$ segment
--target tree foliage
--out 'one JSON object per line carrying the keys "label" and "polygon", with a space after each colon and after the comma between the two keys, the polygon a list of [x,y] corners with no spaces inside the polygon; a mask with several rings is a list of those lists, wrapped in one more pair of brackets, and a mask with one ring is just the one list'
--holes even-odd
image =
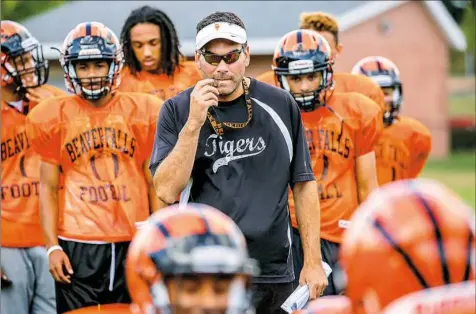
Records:
{"label": "tree foliage", "polygon": [[40,1],[10,0],[2,0],[1,3],[1,20],[12,20],[17,22],[21,22],[26,19],[35,15],[39,14],[68,2],[67,0],[58,0],[52,1],[44,0]]}

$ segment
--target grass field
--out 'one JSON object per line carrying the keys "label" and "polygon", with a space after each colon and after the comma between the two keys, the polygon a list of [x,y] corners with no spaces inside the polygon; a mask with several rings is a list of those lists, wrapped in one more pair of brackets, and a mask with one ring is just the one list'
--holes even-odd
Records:
{"label": "grass field", "polygon": [[463,198],[468,204],[474,208],[476,207],[476,155],[475,150],[471,152],[455,152],[447,160],[429,160],[421,176],[423,177],[435,179],[444,184]]}

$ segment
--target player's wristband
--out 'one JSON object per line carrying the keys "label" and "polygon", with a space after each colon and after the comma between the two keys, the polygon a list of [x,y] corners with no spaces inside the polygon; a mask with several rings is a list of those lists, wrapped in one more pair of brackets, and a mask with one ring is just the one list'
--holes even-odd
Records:
{"label": "player's wristband", "polygon": [[50,247],[47,251],[47,255],[49,258],[49,256],[52,252],[57,250],[61,250],[63,251],[62,247],[58,245],[54,245]]}

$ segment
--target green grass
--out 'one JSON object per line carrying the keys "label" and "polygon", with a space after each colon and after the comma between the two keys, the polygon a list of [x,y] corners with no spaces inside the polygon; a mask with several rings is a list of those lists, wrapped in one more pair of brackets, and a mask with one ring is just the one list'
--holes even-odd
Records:
{"label": "green grass", "polygon": [[429,160],[426,165],[421,176],[422,177],[429,178],[437,180],[454,191],[471,206],[475,209],[476,205],[476,154],[473,150],[472,152],[455,152],[450,157],[445,160]]}
{"label": "green grass", "polygon": [[451,117],[458,116],[470,116],[474,117],[476,114],[476,97],[474,93],[468,93],[470,94],[456,95],[452,95],[449,100],[449,113]]}

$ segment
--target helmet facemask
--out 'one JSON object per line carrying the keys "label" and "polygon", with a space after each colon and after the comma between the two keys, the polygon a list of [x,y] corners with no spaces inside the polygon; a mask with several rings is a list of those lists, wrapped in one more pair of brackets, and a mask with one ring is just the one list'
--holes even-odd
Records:
{"label": "helmet facemask", "polygon": [[392,75],[388,74],[382,74],[378,75],[369,76],[383,89],[385,95],[385,99],[386,109],[384,113],[384,125],[391,125],[399,115],[401,107],[403,103],[403,99],[402,86],[400,81]]}
{"label": "helmet facemask", "polygon": [[91,59],[90,62],[95,62],[99,61],[106,60],[108,64],[108,74],[105,76],[98,76],[83,78],[79,78],[77,74],[76,67],[81,61],[70,62],[65,70],[71,81],[74,93],[79,95],[83,98],[89,100],[98,100],[104,97],[111,92],[111,88],[113,84],[115,70],[113,64],[112,59],[100,58],[102,59]]}
{"label": "helmet facemask", "polygon": [[47,82],[49,73],[48,62],[45,60],[42,47],[35,38],[30,37],[22,41],[20,35],[16,34],[2,44],[2,86],[13,84],[17,93],[25,93],[27,88],[34,88],[43,85]]}
{"label": "helmet facemask", "polygon": [[226,237],[210,234],[193,236],[186,239],[179,239],[168,248],[150,256],[162,275],[164,280],[159,280],[154,284],[150,288],[154,306],[160,313],[187,314],[203,313],[218,314],[238,314],[249,313],[251,305],[251,276],[256,267],[239,249],[233,249],[227,244],[223,245],[219,242],[227,241]]}
{"label": "helmet facemask", "polygon": [[[291,93],[302,111],[312,111],[325,104],[327,91],[333,86],[333,77],[332,60],[330,56],[330,47],[326,40],[316,32],[308,30],[299,30],[290,32],[283,37],[275,50],[272,67],[281,88]],[[289,76],[308,76],[313,73],[320,73],[322,78],[320,84],[312,91],[308,91],[296,93],[291,91],[291,85],[289,80]],[[304,78],[309,80],[309,77]]]}
{"label": "helmet facemask", "polygon": [[[60,61],[64,70],[65,76],[65,83],[69,90],[85,99],[94,101],[102,98],[109,94],[116,89],[120,82],[120,72],[122,65],[122,52],[116,40],[112,40],[114,35],[109,34],[111,38],[104,38],[100,36],[85,36],[70,40],[67,38],[61,53]],[[104,76],[86,77],[78,75],[78,65],[84,66],[89,63],[97,62],[106,61],[108,65],[108,71]]]}
{"label": "helmet facemask", "polygon": [[[333,72],[332,67],[325,65],[318,65],[311,60],[288,60],[288,71],[282,71],[275,68],[275,72],[278,77],[278,81],[282,89],[289,91],[303,112],[310,112],[325,104],[326,92],[332,85],[332,80]],[[313,73],[321,73],[321,81],[318,87],[314,91],[305,93],[295,93],[291,91],[287,76],[305,76]]]}

